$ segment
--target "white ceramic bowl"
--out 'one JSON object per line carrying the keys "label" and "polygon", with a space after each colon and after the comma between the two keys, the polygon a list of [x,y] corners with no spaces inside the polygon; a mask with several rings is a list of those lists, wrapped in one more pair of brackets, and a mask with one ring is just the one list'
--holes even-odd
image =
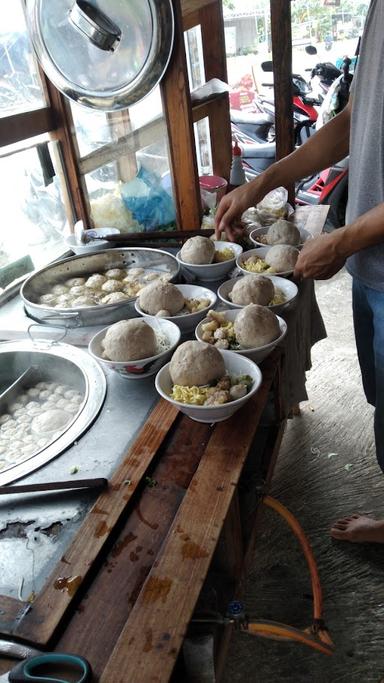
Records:
{"label": "white ceramic bowl", "polygon": [[215,250],[219,251],[229,247],[234,253],[234,257],[224,262],[201,265],[189,264],[181,260],[180,255],[180,251],[176,254],[176,258],[185,274],[194,276],[196,279],[206,281],[217,281],[223,279],[235,266],[237,258],[241,255],[243,248],[239,245],[235,243],[223,241],[214,241]]}
{"label": "white ceramic bowl", "polygon": [[[155,318],[159,320],[169,320],[176,324],[180,329],[181,333],[185,334],[193,331],[200,320],[206,317],[207,312],[216,304],[217,299],[216,294],[207,288],[195,285],[181,285],[177,284],[176,286],[180,291],[184,297],[184,299],[207,299],[211,302],[205,308],[198,312],[172,316],[164,318]],[[141,309],[138,296],[135,302],[135,308],[138,313],[145,317],[152,317]]]}
{"label": "white ceramic bowl", "polygon": [[[114,247],[116,243],[105,240],[91,240],[87,243],[83,244],[76,239],[75,235],[70,235],[65,238],[65,241],[68,247],[77,255],[81,255]],[[107,227],[101,228],[91,229],[101,237],[106,235],[119,234],[120,230],[116,228],[110,228]]]}
{"label": "white ceramic bowl", "polygon": [[252,256],[256,256],[264,260],[266,255],[271,248],[271,246],[265,247],[260,247],[243,252],[236,260],[236,264],[240,271],[244,274],[258,274],[267,275],[271,274],[276,275],[283,277],[287,277],[293,274],[293,269],[291,270],[281,272],[267,273],[262,272],[260,273],[253,273],[244,268],[242,263]]}
{"label": "white ceramic bowl", "polygon": [[[250,241],[257,247],[262,247],[271,246],[273,245],[266,245],[262,242],[257,241],[260,235],[266,235],[268,231],[268,227],[261,227],[255,229],[250,232],[249,237]],[[302,248],[304,244],[308,239],[312,239],[313,235],[308,231],[302,228],[298,228],[300,233],[300,241],[298,246],[297,244],[297,248]]]}
{"label": "white ceramic bowl", "polygon": [[101,343],[104,338],[106,333],[110,326],[104,328],[95,335],[91,340],[88,347],[89,353],[105,368],[117,372],[122,378],[135,380],[147,378],[157,373],[160,368],[170,360],[173,352],[179,343],[181,335],[180,329],[172,322],[162,319],[147,317],[146,322],[156,331],[167,337],[170,343],[169,349],[164,351],[159,354],[149,358],[122,362],[108,360],[102,357],[103,350]]}
{"label": "white ceramic bowl", "polygon": [[[298,288],[296,284],[289,279],[273,275],[266,274],[265,276],[272,280],[274,287],[282,291],[285,297],[285,302],[281,304],[269,305],[268,308],[277,314],[289,308],[292,308],[295,304],[298,293]],[[226,281],[219,287],[217,293],[220,300],[230,308],[235,309],[242,308],[245,306],[233,303],[229,297],[234,285],[240,278],[235,278]]]}
{"label": "white ceramic bowl", "polygon": [[[232,350],[233,353],[240,354],[258,363],[265,359],[276,347],[276,346],[282,342],[287,332],[287,324],[281,317],[276,316],[278,320],[280,329],[280,335],[274,340],[268,344],[255,348],[244,348],[237,350]],[[231,310],[221,311],[230,322],[234,322],[238,314],[240,309],[229,309]],[[195,335],[197,340],[203,342],[202,335],[202,325],[211,321],[207,318],[206,318],[198,324],[195,330]]]}
{"label": "white ceramic bowl", "polygon": [[229,375],[235,376],[248,375],[252,377],[253,381],[253,385],[244,397],[219,406],[199,406],[186,404],[173,400],[170,396],[172,389],[172,383],[169,372],[169,363],[163,366],[156,376],[155,383],[156,388],[160,395],[166,400],[177,407],[181,412],[187,415],[193,420],[210,424],[223,421],[229,418],[251,398],[256,393],[260,386],[262,381],[262,377],[261,372],[256,364],[248,358],[230,351],[219,350],[224,359],[226,371]]}

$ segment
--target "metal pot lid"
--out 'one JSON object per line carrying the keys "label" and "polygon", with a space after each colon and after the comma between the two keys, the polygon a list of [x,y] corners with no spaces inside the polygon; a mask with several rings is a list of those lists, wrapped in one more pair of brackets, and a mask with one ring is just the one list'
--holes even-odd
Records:
{"label": "metal pot lid", "polygon": [[171,0],[81,0],[27,0],[27,10],[32,40],[39,60],[48,77],[61,92],[78,103],[98,110],[111,111],[126,108],[146,96],[160,81],[168,64],[173,44],[174,30],[174,20]]}

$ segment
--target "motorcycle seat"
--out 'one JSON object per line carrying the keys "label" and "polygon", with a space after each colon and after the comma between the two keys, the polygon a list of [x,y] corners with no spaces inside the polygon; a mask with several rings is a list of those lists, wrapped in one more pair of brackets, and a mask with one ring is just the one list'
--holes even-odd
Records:
{"label": "motorcycle seat", "polygon": [[239,143],[242,151],[242,155],[244,159],[251,158],[274,158],[276,154],[276,147],[275,143],[262,143],[248,144],[246,145]]}
{"label": "motorcycle seat", "polygon": [[257,126],[262,126],[268,124],[273,123],[274,119],[273,116],[267,113],[256,113],[246,112],[239,110],[235,110],[231,109],[230,114],[231,122],[237,124],[249,124]]}

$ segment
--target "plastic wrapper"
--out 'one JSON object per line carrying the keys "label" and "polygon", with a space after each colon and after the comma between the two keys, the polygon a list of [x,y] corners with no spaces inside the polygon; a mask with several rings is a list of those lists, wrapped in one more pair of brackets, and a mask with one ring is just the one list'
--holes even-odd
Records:
{"label": "plastic wrapper", "polygon": [[287,203],[288,197],[288,193],[286,189],[282,187],[279,187],[270,192],[264,197],[262,201],[257,204],[257,219],[261,225],[270,225],[275,222],[280,218],[286,218],[288,214],[288,208]]}
{"label": "plastic wrapper", "polygon": [[98,197],[94,198],[90,197],[91,216],[95,228],[108,227],[113,227],[117,228],[122,232],[139,232],[144,230],[143,226],[138,223],[133,217],[131,212],[126,207],[121,197],[119,187],[113,192],[107,192]]}
{"label": "plastic wrapper", "polygon": [[130,211],[134,219],[142,225],[146,231],[154,230],[162,226],[165,226],[176,220],[175,206],[172,198],[165,188],[159,176],[141,167],[136,176],[133,180],[122,185],[121,190],[121,195],[126,208]]}

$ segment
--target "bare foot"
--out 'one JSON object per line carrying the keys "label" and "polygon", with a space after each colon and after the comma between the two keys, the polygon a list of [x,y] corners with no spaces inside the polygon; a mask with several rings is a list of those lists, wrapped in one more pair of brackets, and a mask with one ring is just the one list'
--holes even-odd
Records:
{"label": "bare foot", "polygon": [[354,515],[337,520],[332,527],[330,532],[332,537],[338,540],[342,540],[357,543],[384,543],[384,520],[375,520],[365,515],[354,514]]}

